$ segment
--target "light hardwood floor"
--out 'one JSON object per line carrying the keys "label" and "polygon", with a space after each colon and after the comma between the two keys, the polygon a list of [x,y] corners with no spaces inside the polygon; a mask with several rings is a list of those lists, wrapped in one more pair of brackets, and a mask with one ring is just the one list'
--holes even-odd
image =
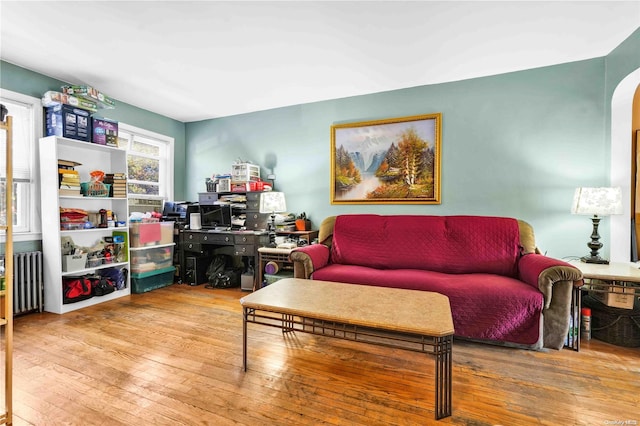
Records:
{"label": "light hardwood floor", "polygon": [[175,285],[163,289],[131,296],[64,315],[32,314],[16,318],[14,338],[14,425],[405,425],[444,424],[467,425],[603,425],[640,423],[640,349],[621,348],[592,339],[579,353],[570,350],[538,352],[456,341],[453,350],[453,416],[434,421],[433,358],[423,354],[303,334],[283,335],[279,329],[249,324],[248,372],[242,372],[242,320],[239,299],[244,293],[237,289],[221,290]]}

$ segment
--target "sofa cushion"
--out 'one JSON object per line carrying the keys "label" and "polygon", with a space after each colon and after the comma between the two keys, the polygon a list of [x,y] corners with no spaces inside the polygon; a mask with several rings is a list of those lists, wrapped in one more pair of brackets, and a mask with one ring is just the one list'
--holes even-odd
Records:
{"label": "sofa cushion", "polygon": [[495,217],[476,216],[375,215],[359,214],[357,215],[341,215],[336,218],[334,227],[331,257],[333,263],[364,266],[379,269],[418,269],[457,274],[472,273],[488,273],[514,277],[517,272],[516,263],[520,252],[518,223],[516,219]]}
{"label": "sofa cushion", "polygon": [[507,342],[526,345],[535,345],[540,337],[540,323],[544,297],[540,291],[516,279],[493,274],[460,274],[456,275],[412,269],[382,270],[353,265],[332,264],[313,272],[313,279],[349,283],[392,287],[436,292],[448,296],[450,303],[456,336]]}

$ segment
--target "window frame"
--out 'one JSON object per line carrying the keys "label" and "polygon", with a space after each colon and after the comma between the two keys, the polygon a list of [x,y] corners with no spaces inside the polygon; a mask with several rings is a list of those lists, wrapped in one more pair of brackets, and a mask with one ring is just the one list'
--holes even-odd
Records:
{"label": "window frame", "polygon": [[[174,195],[174,159],[175,139],[172,137],[144,129],[121,122],[119,124],[119,132],[122,131],[131,134],[133,138],[137,135],[143,138],[152,139],[166,144],[167,153],[166,154],[166,164],[162,165],[162,158],[160,158],[159,183],[160,191],[160,195],[134,194],[128,192],[128,185],[127,188],[127,198],[160,200],[172,200]],[[127,158],[130,154],[131,140],[127,148]],[[136,152],[132,155],[146,156]],[[166,191],[162,191],[164,185]],[[149,156],[151,159],[156,157]]]}
{"label": "window frame", "polygon": [[[17,209],[16,214],[21,216],[26,226],[26,230],[20,230],[14,226],[12,237],[13,241],[31,241],[41,239],[41,218],[39,161],[38,159],[39,149],[38,141],[43,137],[43,109],[41,99],[2,88],[0,88],[0,99],[4,99],[11,102],[23,104],[27,106],[31,109],[31,117],[32,123],[31,134],[28,138],[30,142],[27,164],[29,165],[29,177],[27,182],[24,182],[29,189],[27,197],[21,197]],[[4,232],[0,237],[0,242],[4,243],[6,239]],[[11,115],[10,109],[8,114]],[[16,163],[14,156],[14,164]]]}

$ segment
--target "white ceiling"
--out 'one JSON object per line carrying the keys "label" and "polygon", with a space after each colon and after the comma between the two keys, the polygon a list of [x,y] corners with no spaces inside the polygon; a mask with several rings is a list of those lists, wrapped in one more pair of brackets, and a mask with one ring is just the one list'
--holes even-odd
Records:
{"label": "white ceiling", "polygon": [[533,2],[385,1],[366,2],[310,1],[287,2],[157,1],[0,1],[0,57],[6,61],[73,84],[90,84],[115,99],[186,122],[298,104],[476,77],[605,56],[640,26],[640,1]]}

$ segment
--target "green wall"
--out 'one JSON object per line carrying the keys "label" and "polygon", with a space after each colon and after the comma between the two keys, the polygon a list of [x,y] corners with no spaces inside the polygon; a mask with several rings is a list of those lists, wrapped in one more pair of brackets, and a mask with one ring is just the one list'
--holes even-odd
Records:
{"label": "green wall", "polygon": [[[569,214],[574,187],[608,185],[610,170],[611,96],[620,80],[640,66],[640,30],[637,30],[607,57],[445,84],[431,85],[294,106],[185,124],[121,102],[107,117],[175,138],[175,199],[197,200],[197,193],[205,191],[204,179],[216,173],[229,172],[231,164],[239,158],[261,164],[264,175],[272,171],[265,166],[275,164],[276,189],[285,191],[290,212],[306,211],[316,226],[327,215],[369,212],[385,214],[473,214],[511,216],[526,220],[534,226],[538,245],[552,257],[585,256],[591,228],[588,218]],[[442,205],[330,205],[330,128],[332,124],[442,112]],[[57,89],[65,83],[0,60],[0,87],[37,97],[46,91]],[[605,220],[600,230],[607,251],[608,226]]]}
{"label": "green wall", "polygon": [[[569,214],[573,193],[577,186],[596,186],[606,184],[608,177],[605,165],[606,149],[604,142],[604,57],[578,62],[450,83],[418,87],[295,106],[186,124],[187,151],[186,156],[187,198],[197,199],[197,193],[204,191],[204,179],[218,172],[228,172],[233,161],[238,157],[263,165],[262,172],[266,173],[266,159],[275,154],[276,189],[286,192],[289,210],[297,213],[306,211],[316,227],[325,216],[344,213],[369,212],[385,214],[402,213],[445,215],[450,214],[469,214],[511,216],[526,220],[534,226],[538,243],[542,250],[555,257],[581,256],[587,253],[586,243],[591,232],[590,220]],[[431,113],[442,112],[442,203],[438,205],[330,205],[330,128],[331,124]]]}
{"label": "green wall", "polygon": [[[175,138],[175,153],[174,162],[176,169],[181,170],[185,161],[185,125],[181,122],[116,100],[116,108],[109,110],[100,110],[97,114],[121,122]],[[31,96],[39,98],[47,91],[52,90],[60,91],[61,86],[70,83],[54,79],[4,61],[0,61],[0,87]],[[184,175],[176,172],[174,190],[176,199],[185,198],[184,190],[185,186]]]}
{"label": "green wall", "polygon": [[[185,127],[184,123],[136,107],[116,100],[116,108],[112,110],[105,110],[98,112],[108,118],[175,138],[175,152],[174,163],[177,170],[182,170],[185,160]],[[60,90],[61,86],[68,83],[58,80],[49,77],[15,65],[4,61],[0,61],[0,88],[39,98],[48,90]],[[15,252],[21,252],[41,249],[41,241],[23,241],[14,243]],[[175,199],[181,199],[185,197],[184,191],[185,185],[184,174],[176,172],[175,177]],[[4,251],[3,246],[0,251]]]}

